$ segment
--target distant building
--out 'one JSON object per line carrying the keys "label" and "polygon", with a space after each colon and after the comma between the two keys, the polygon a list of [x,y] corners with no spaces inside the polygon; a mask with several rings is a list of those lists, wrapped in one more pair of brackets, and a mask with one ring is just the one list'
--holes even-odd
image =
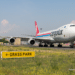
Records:
{"label": "distant building", "polygon": [[21,38],[16,38],[14,44],[15,45],[21,45]]}
{"label": "distant building", "polygon": [[3,45],[3,42],[0,42],[0,45]]}

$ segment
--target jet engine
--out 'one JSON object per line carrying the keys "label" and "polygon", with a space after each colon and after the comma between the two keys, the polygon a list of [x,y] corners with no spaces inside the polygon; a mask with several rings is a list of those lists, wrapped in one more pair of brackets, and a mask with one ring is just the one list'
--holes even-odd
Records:
{"label": "jet engine", "polygon": [[28,44],[32,44],[31,45],[35,44],[35,40],[31,38],[31,39],[28,40]]}
{"label": "jet engine", "polygon": [[14,43],[15,41],[14,37],[13,39],[12,37],[10,40],[10,43]]}

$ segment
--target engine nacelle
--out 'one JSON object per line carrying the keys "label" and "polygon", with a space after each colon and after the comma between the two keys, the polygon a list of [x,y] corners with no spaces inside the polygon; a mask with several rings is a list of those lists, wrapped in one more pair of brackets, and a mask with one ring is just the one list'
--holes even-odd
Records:
{"label": "engine nacelle", "polygon": [[31,45],[35,44],[35,40],[33,39],[29,39],[28,42],[28,44],[32,44]]}
{"label": "engine nacelle", "polygon": [[10,43],[14,43],[15,41],[14,37],[13,39],[12,37],[10,40]]}

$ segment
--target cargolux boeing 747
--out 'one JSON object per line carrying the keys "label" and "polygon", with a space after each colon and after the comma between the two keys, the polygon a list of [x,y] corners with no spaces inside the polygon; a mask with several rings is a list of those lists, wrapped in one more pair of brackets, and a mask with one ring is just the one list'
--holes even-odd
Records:
{"label": "cargolux boeing 747", "polygon": [[[62,47],[61,43],[66,43],[70,42],[70,47],[73,48],[74,47],[74,43],[73,43],[75,40],[75,24],[68,24],[61,27],[57,29],[45,32],[41,33],[39,31],[36,20],[35,22],[36,34],[36,35],[37,36],[28,38],[24,37],[19,37],[21,38],[28,39],[28,43],[32,45],[34,45],[37,40],[39,43],[39,47],[44,47],[42,46],[47,47],[48,47],[49,44],[51,46],[49,47],[54,47],[54,43],[59,43],[58,46],[58,47]],[[10,43],[14,43],[15,42],[15,38],[16,38],[18,37],[13,37],[10,39]],[[43,43],[44,43],[44,44],[43,45]]]}
{"label": "cargolux boeing 747", "polygon": [[[28,43],[33,44],[34,44],[36,40],[40,42],[39,45],[39,47],[44,47],[42,46],[47,47],[49,45],[51,46],[49,47],[54,47],[53,43],[59,43],[58,45],[58,47],[62,47],[62,45],[60,43],[66,43],[70,42],[71,43],[70,46],[71,47],[73,48],[74,44],[73,43],[75,40],[75,25],[73,24],[68,24],[61,27],[57,29],[45,32],[41,33],[39,31],[36,20],[35,22],[36,34],[36,38],[33,38],[28,41]],[[44,43],[44,45],[41,44]]]}

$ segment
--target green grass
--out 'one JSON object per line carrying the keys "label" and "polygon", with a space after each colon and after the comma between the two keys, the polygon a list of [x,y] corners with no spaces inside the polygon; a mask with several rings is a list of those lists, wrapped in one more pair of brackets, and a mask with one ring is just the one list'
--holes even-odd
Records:
{"label": "green grass", "polygon": [[0,75],[75,75],[75,70],[68,70],[71,69],[75,69],[75,50],[62,50],[47,48],[36,48],[30,47],[32,48],[21,46],[23,47],[18,47],[8,46],[10,47],[4,46],[0,46],[0,51],[31,51],[35,50],[35,57],[25,58],[11,58],[3,59],[1,60],[0,58]]}

